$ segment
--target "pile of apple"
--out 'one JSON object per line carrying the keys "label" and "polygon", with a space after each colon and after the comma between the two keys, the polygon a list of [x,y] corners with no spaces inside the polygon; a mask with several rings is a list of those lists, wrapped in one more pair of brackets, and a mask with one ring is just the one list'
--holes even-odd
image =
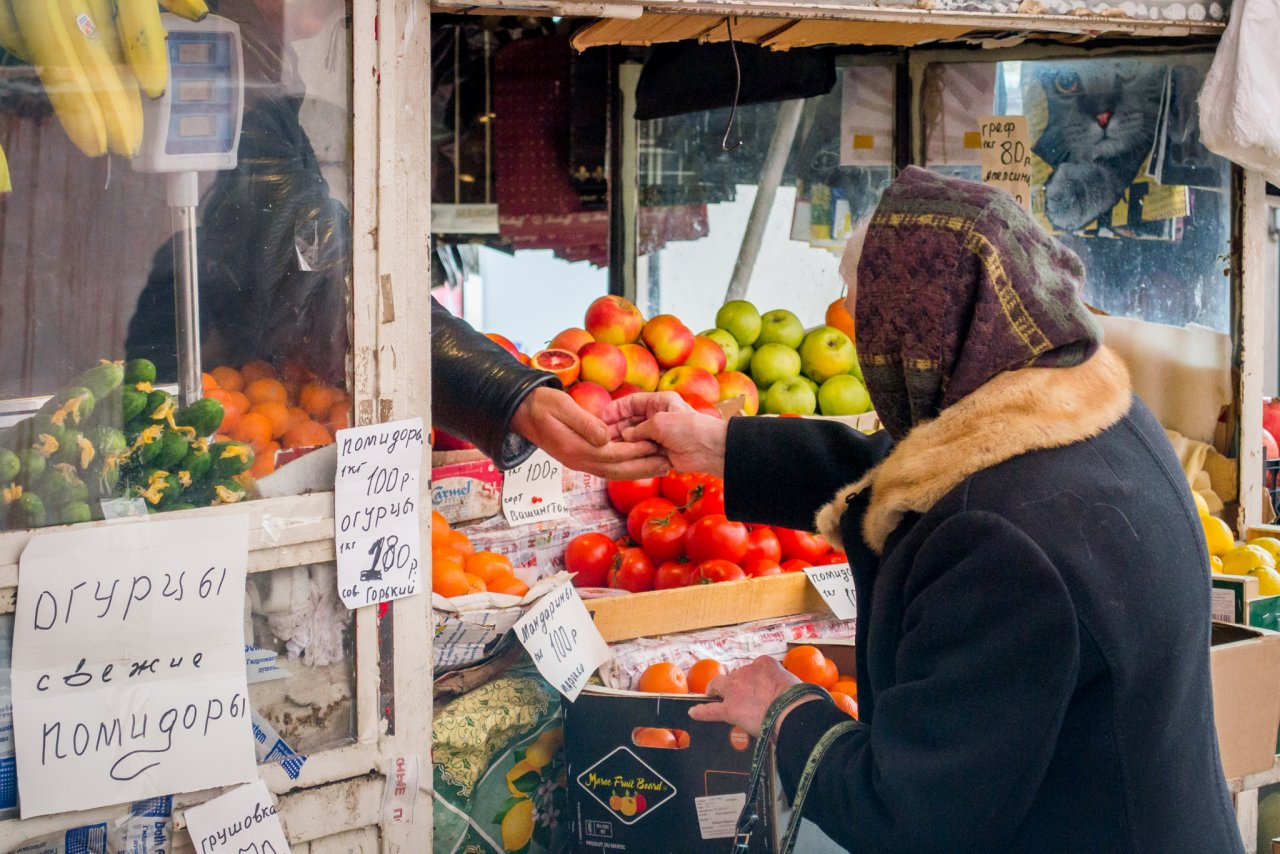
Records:
{"label": "pile of apple", "polygon": [[578,587],[604,587],[641,592],[797,572],[807,567],[848,562],[845,554],[834,550],[822,536],[793,529],[730,522],[724,514],[724,486],[722,480],[709,474],[672,472],[659,478],[609,482],[608,493],[613,506],[626,516],[627,536],[615,541],[599,531],[577,536],[567,544],[564,569],[575,574],[573,582]]}

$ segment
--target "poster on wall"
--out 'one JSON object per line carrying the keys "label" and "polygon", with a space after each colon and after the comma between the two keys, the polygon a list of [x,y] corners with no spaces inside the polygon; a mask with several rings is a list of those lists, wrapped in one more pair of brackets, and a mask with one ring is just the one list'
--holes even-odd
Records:
{"label": "poster on wall", "polygon": [[889,167],[893,165],[893,149],[895,110],[894,98],[895,88],[894,69],[887,65],[844,67],[840,79],[841,97],[839,166],[863,165]]}
{"label": "poster on wall", "polygon": [[926,160],[928,167],[949,174],[974,180],[980,179],[982,159],[982,143],[977,118],[991,114],[994,108],[998,63],[950,63],[934,66],[925,77],[923,96]]}

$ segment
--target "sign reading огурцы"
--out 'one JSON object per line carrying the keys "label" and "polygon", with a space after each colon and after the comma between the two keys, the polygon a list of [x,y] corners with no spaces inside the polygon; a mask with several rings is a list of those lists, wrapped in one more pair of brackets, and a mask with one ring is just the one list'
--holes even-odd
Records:
{"label": "sign reading \u043e\u0433\u0443\u0440\u0446\u044b", "polygon": [[424,442],[422,418],[416,418],[340,430],[335,437],[338,451],[335,491],[335,528],[339,595],[346,606],[352,609],[417,594],[420,580],[419,477]]}
{"label": "sign reading \u043e\u0433\u0443\u0440\u0446\u044b", "polygon": [[240,515],[192,520],[150,520],[36,535],[22,554],[15,621],[12,679],[14,733],[22,818],[78,810],[243,782],[256,777],[248,704],[243,629],[249,518]]}

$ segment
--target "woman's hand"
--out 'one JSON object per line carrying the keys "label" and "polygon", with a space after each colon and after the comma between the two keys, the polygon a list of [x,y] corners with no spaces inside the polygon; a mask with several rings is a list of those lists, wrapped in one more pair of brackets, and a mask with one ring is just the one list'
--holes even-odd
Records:
{"label": "woman's hand", "polygon": [[[800,681],[771,657],[761,656],[753,662],[726,675],[714,678],[706,688],[709,695],[722,698],[720,702],[703,704],[692,707],[689,712],[690,717],[700,721],[723,722],[738,726],[754,736],[760,736],[764,717],[771,703],[786,690]],[[814,697],[803,697],[787,708],[788,712],[792,709]]]}
{"label": "woman's hand", "polygon": [[675,471],[704,472],[723,477],[727,421],[698,413],[674,392],[655,393],[635,393],[610,403],[600,416],[609,427],[611,439],[627,441],[648,441],[659,445]]}
{"label": "woman's hand", "polygon": [[568,467],[611,479],[628,480],[657,476],[669,471],[671,466],[666,456],[657,445],[650,441],[611,441],[608,428],[604,422],[584,410],[565,392],[542,385],[532,390],[521,403],[510,423],[511,429]]}

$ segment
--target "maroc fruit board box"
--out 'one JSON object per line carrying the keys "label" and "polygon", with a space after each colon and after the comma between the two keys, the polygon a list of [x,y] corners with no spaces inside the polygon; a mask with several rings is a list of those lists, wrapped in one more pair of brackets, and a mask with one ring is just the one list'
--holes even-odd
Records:
{"label": "maroc fruit board box", "polygon": [[1211,669],[1215,719],[1223,768],[1227,778],[1231,779],[1271,769],[1275,761],[1277,733],[1280,728],[1280,633],[1215,621],[1212,628]]}
{"label": "maroc fruit board box", "polygon": [[[577,851],[648,852],[655,854],[691,854],[695,852],[732,852],[737,819],[745,805],[756,738],[726,724],[697,722],[688,716],[688,708],[708,699],[702,696],[642,694],[588,686],[573,703],[564,702],[570,835]],[[749,839],[749,851],[763,854],[771,849],[772,821],[767,805],[767,780],[756,807],[758,818]]]}

